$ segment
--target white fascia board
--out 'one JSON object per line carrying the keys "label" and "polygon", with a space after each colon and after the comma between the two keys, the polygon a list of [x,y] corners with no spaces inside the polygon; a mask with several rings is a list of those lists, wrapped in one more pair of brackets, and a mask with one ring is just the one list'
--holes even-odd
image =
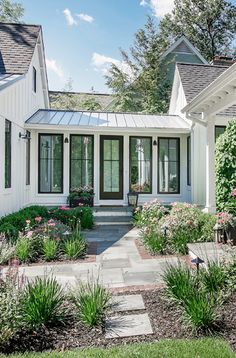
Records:
{"label": "white fascia board", "polygon": [[60,125],[62,126],[54,125],[45,125],[25,123],[24,129],[35,130],[41,131],[39,130],[47,131],[68,132],[72,132],[76,131],[89,133],[98,132],[103,132],[105,133],[110,132],[114,134],[119,132],[126,133],[149,133],[154,131],[160,133],[160,132],[165,133],[169,133],[173,134],[178,133],[189,133],[190,131],[190,127],[188,128],[157,128],[153,127],[147,128],[142,127],[144,128],[111,127],[106,127],[72,126],[66,126]]}
{"label": "white fascia board", "polygon": [[[209,85],[202,91],[186,106],[182,109],[182,113],[186,112],[190,113],[196,111],[202,106],[208,102],[209,102],[209,105],[212,101],[212,97],[217,96],[221,97],[221,95],[220,95],[223,91],[227,91],[227,89],[231,86],[236,88],[236,63],[235,63],[225,71],[214,81]],[[236,103],[236,99],[235,97],[235,101]],[[224,108],[223,105],[222,108]]]}
{"label": "white fascia board", "polygon": [[40,65],[41,74],[42,78],[42,82],[44,85],[43,91],[44,93],[45,108],[48,109],[50,108],[48,91],[48,81],[45,56],[45,51],[43,39],[42,29],[41,27],[37,44],[38,45],[38,49]]}
{"label": "white fascia board", "polygon": [[169,53],[173,52],[173,51],[181,42],[185,42],[185,43],[192,51],[203,63],[204,64],[209,64],[209,63],[201,54],[191,43],[183,34],[179,39],[172,44],[161,56],[160,58],[161,60],[165,58]]}

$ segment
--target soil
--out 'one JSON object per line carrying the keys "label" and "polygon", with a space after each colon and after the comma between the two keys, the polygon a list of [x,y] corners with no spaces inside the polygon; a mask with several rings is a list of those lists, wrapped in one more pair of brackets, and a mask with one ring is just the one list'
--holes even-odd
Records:
{"label": "soil", "polygon": [[[49,328],[38,331],[26,331],[22,332],[14,339],[10,342],[8,346],[4,349],[4,353],[8,353],[30,351],[40,351],[53,349],[62,351],[66,349],[92,347],[108,347],[116,345],[124,345],[129,343],[142,342],[151,342],[169,338],[197,338],[202,335],[195,335],[191,328],[184,324],[181,312],[164,298],[163,289],[148,290],[137,291],[136,293],[141,293],[143,297],[146,309],[142,311],[122,312],[122,315],[136,313],[148,312],[154,333],[151,335],[130,337],[126,338],[105,339],[104,331],[103,327],[89,329],[73,318],[70,319],[68,325]],[[231,345],[236,352],[236,293],[224,307],[220,315],[221,328],[219,334],[223,336]],[[113,314],[110,311],[108,315]]]}

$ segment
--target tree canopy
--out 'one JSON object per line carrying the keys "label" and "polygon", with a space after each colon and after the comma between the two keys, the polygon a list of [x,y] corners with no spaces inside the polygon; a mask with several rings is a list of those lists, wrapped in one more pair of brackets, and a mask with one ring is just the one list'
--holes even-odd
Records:
{"label": "tree canopy", "polygon": [[10,0],[0,0],[0,21],[3,22],[19,22],[23,16],[24,12],[24,8],[23,7],[20,3],[14,2],[13,2]]}
{"label": "tree canopy", "polygon": [[174,0],[174,8],[171,14],[167,14],[160,22],[160,31],[164,42],[171,42],[177,36],[184,34],[193,44],[207,60],[212,60],[216,55],[229,54],[233,52],[233,41],[236,36],[236,6],[226,0]]}
{"label": "tree canopy", "polygon": [[114,97],[114,109],[120,111],[137,111],[154,113],[167,111],[166,99],[168,98],[168,85],[165,81],[165,74],[160,71],[160,57],[165,45],[160,38],[157,25],[152,17],[149,17],[143,29],[140,29],[134,36],[134,43],[128,51],[121,50],[122,61],[120,65],[112,64],[110,71],[106,77],[106,82],[109,88],[113,89]]}

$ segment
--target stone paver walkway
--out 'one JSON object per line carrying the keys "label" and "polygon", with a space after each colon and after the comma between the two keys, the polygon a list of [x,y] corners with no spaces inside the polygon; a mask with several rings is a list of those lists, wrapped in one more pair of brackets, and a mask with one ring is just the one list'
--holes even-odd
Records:
{"label": "stone paver walkway", "polygon": [[92,245],[96,253],[95,262],[86,262],[66,263],[46,265],[37,265],[20,267],[20,273],[24,273],[28,277],[32,279],[37,276],[43,276],[46,274],[53,274],[63,286],[75,286],[78,281],[86,282],[89,279],[99,279],[106,287],[113,288],[126,288],[134,286],[160,285],[163,283],[162,276],[163,271],[167,263],[177,263],[177,257],[172,257],[143,259],[140,255],[135,242],[139,234],[139,230],[128,225],[106,225],[98,226],[95,230],[84,232],[89,243],[97,243]]}

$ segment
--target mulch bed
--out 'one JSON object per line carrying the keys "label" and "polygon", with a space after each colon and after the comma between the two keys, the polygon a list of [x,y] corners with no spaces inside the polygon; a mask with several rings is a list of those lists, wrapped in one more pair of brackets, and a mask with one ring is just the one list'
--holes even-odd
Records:
{"label": "mulch bed", "polygon": [[[136,291],[136,293],[141,293],[144,300],[146,309],[142,311],[124,312],[121,315],[136,313],[148,312],[151,322],[154,334],[124,338],[105,339],[103,328],[95,328],[91,329],[87,328],[82,324],[71,318],[69,325],[54,328],[46,329],[36,332],[23,332],[6,347],[4,353],[31,351],[40,351],[54,349],[61,351],[66,349],[92,347],[108,347],[118,345],[124,345],[129,343],[142,342],[151,342],[169,338],[172,339],[201,337],[195,335],[192,330],[184,325],[181,312],[164,299],[163,290],[159,289],[155,289],[147,291]],[[236,351],[236,294],[231,299],[225,306],[221,315],[222,319],[222,325],[221,334],[230,344]]]}

